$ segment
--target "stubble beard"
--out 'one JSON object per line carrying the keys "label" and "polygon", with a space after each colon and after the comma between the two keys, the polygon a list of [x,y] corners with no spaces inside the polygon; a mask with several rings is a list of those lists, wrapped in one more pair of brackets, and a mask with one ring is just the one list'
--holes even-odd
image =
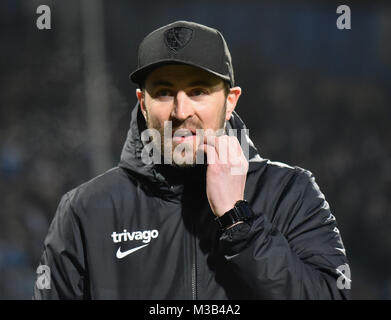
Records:
{"label": "stubble beard", "polygon": [[[197,135],[196,139],[194,139],[195,143],[181,142],[183,143],[172,141],[172,136],[166,137],[165,135],[164,124],[154,121],[149,116],[147,107],[145,104],[147,129],[154,129],[158,131],[160,136],[160,148],[162,155],[162,163],[167,163],[175,167],[182,168],[187,168],[194,167],[199,161],[200,157],[204,157],[203,153],[197,156],[200,151],[198,149],[203,142],[203,134],[209,128],[203,129],[199,123],[195,123],[191,120],[187,120],[181,123],[171,121],[172,125],[172,133],[181,128],[196,128],[196,130],[202,133],[201,135]],[[226,99],[219,115],[218,131],[225,130],[225,117],[227,104]],[[152,139],[151,143],[155,144],[156,142]],[[171,140],[171,147],[167,144]],[[206,163],[206,161],[202,161],[202,163]],[[187,161],[183,161],[184,158]]]}

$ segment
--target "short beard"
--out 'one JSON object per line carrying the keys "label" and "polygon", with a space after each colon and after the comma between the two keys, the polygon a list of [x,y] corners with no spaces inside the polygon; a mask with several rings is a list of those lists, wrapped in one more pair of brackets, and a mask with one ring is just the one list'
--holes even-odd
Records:
{"label": "short beard", "polygon": [[[158,131],[160,135],[161,139],[160,144],[160,149],[162,152],[161,159],[162,163],[166,164],[167,163],[175,167],[180,168],[186,168],[195,167],[197,163],[197,153],[202,151],[197,151],[199,147],[204,141],[199,141],[197,146],[190,144],[184,146],[185,150],[183,150],[181,156],[184,157],[186,152],[192,152],[192,155],[186,158],[187,161],[183,161],[179,163],[175,161],[176,157],[174,152],[179,144],[174,145],[173,142],[170,150],[166,150],[165,145],[165,140],[170,138],[172,142],[172,137],[164,137],[164,127],[161,123],[156,123],[149,117],[147,104],[145,104],[146,123],[148,129],[154,129]],[[226,99],[221,110],[219,117],[218,130],[225,130],[226,123],[225,120],[227,104]],[[173,126],[172,131],[173,132],[182,127],[186,127],[185,125],[186,121],[179,123],[176,120],[172,121]],[[188,150],[187,146],[193,146],[193,151]],[[167,159],[172,159],[172,161],[167,161]],[[205,160],[200,163],[206,163]],[[152,138],[152,143],[155,143]],[[168,151],[170,154],[166,154]],[[201,156],[204,157],[203,153]],[[196,128],[199,129],[203,128]]]}

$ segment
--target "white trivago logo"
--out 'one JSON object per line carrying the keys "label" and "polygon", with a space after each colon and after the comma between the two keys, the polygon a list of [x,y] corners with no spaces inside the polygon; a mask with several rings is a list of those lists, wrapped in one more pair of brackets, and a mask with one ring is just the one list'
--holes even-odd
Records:
{"label": "white trivago logo", "polygon": [[145,244],[125,251],[121,251],[121,247],[118,248],[116,255],[117,259],[121,259],[132,253],[133,253],[149,245],[150,241],[157,238],[159,234],[158,230],[152,230],[138,231],[128,232],[125,228],[122,233],[113,232],[111,235],[114,243],[118,243],[130,241],[135,241],[133,240],[140,241],[140,240]]}

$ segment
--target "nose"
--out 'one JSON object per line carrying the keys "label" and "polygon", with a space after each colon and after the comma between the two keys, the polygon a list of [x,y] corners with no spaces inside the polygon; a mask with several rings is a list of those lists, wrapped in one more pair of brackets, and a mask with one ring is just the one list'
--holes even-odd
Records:
{"label": "nose", "polygon": [[179,120],[183,121],[193,116],[194,114],[194,110],[192,105],[188,98],[187,94],[183,91],[181,90],[177,92],[177,93],[174,100],[174,107],[173,111],[172,116]]}

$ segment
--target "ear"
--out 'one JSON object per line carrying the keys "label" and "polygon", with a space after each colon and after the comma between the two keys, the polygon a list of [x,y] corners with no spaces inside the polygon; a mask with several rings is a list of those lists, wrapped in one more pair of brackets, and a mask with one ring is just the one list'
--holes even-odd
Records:
{"label": "ear", "polygon": [[145,99],[143,94],[141,90],[140,89],[136,89],[136,96],[139,102],[139,103],[141,110],[142,113],[145,119],[146,121],[147,119],[147,112],[145,106],[145,102],[144,104]]}
{"label": "ear", "polygon": [[234,110],[236,106],[242,91],[240,87],[232,87],[227,97],[226,119],[228,121],[231,117],[232,113]]}

